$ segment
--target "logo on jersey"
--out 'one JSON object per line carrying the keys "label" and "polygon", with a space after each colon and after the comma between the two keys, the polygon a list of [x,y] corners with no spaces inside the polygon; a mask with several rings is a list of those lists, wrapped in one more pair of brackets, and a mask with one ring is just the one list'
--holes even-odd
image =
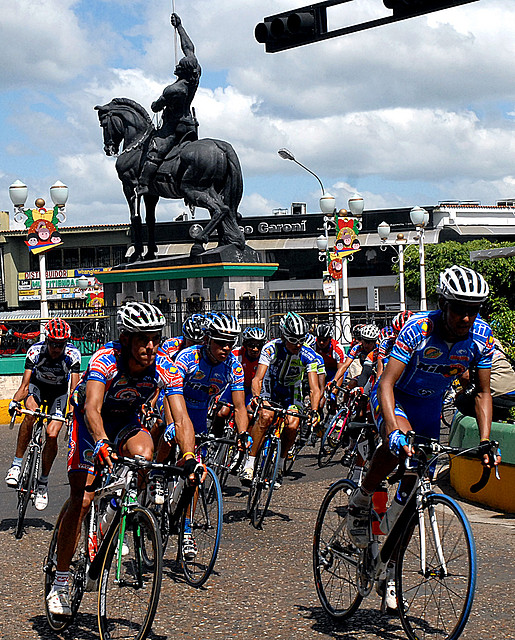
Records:
{"label": "logo on jersey", "polygon": [[221,393],[221,388],[214,384],[212,384],[209,386],[208,393],[210,395],[216,395]]}
{"label": "logo on jersey", "polygon": [[420,331],[423,336],[427,336],[431,333],[433,329],[433,325],[432,321],[427,318],[422,318],[424,319],[418,320],[416,324],[420,327]]}
{"label": "logo on jersey", "polygon": [[138,391],[134,388],[127,387],[120,390],[113,395],[114,400],[130,401],[139,397]]}
{"label": "logo on jersey", "polygon": [[434,347],[427,347],[424,351],[422,356],[428,359],[435,359],[439,358],[442,354],[442,353],[438,348]]}
{"label": "logo on jersey", "polygon": [[466,371],[467,367],[463,365],[459,364],[427,364],[423,362],[419,362],[418,368],[422,371],[441,375],[445,377],[454,377],[458,376],[462,374]]}
{"label": "logo on jersey", "polygon": [[205,377],[205,373],[201,370],[198,370],[193,377],[193,379],[198,380],[200,380],[204,378]]}
{"label": "logo on jersey", "polygon": [[427,397],[428,396],[433,395],[434,391],[430,389],[419,389],[418,391],[418,395],[423,397]]}
{"label": "logo on jersey", "polygon": [[486,346],[489,348],[493,348],[494,342],[494,340],[493,335],[491,335],[487,338],[486,342]]}

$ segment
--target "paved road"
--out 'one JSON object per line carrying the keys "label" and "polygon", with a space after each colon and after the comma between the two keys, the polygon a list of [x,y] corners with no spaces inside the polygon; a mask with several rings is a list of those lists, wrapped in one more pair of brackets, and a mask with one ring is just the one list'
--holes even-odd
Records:
{"label": "paved road", "polygon": [[[267,639],[324,640],[393,640],[405,638],[399,619],[379,614],[379,597],[372,595],[350,621],[340,626],[332,625],[324,615],[314,590],[311,566],[311,541],[318,506],[330,482],[338,476],[339,466],[322,471],[317,469],[315,456],[310,451],[296,463],[294,478],[286,480],[282,489],[274,493],[270,514],[262,531],[253,530],[246,517],[244,495],[235,481],[229,488],[225,501],[225,517],[222,543],[214,574],[203,589],[197,590],[185,585],[174,571],[173,553],[167,552],[162,595],[150,640],[168,640],[184,638],[191,640],[215,640],[219,638],[241,640]],[[29,505],[27,534],[19,541],[14,539],[13,530],[16,514],[14,493],[4,486],[3,476],[13,450],[15,434],[6,427],[0,427],[3,446],[0,455],[0,547],[2,551],[0,583],[0,638],[5,639],[48,639],[57,637],[47,627],[42,605],[42,563],[58,509],[67,495],[64,452],[60,452],[51,481],[50,506],[40,514]],[[515,625],[513,621],[513,595],[515,591],[515,519],[473,505],[463,504],[472,524],[478,549],[479,575],[476,598],[470,620],[463,637],[472,640],[515,639]],[[95,640],[98,636],[96,622],[96,600],[93,594],[86,594],[77,623],[63,636],[69,640]]]}

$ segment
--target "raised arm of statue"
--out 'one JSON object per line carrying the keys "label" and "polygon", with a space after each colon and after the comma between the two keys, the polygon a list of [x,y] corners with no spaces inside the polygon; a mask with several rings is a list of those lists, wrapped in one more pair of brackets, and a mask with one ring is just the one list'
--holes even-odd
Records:
{"label": "raised arm of statue", "polygon": [[187,34],[183,26],[180,18],[177,14],[173,13],[171,16],[171,24],[176,28],[179,35],[181,44],[181,48],[185,56],[194,56],[195,50],[193,43]]}

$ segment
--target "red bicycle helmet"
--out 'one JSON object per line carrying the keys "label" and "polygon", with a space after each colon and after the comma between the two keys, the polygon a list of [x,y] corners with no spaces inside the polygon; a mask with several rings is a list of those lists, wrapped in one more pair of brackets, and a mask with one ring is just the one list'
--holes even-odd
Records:
{"label": "red bicycle helmet", "polygon": [[397,314],[393,319],[392,324],[393,329],[398,333],[402,328],[408,319],[413,315],[412,311],[407,310]]}
{"label": "red bicycle helmet", "polygon": [[47,338],[51,340],[62,341],[69,339],[71,335],[71,331],[70,327],[67,322],[57,317],[58,318],[53,318],[46,324],[45,331]]}

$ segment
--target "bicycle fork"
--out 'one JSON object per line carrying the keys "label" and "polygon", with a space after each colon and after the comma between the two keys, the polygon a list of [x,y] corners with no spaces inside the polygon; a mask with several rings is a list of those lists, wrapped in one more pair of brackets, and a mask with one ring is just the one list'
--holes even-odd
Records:
{"label": "bicycle fork", "polygon": [[[424,504],[425,492],[422,492],[417,495],[417,501],[416,508],[418,516],[419,528],[420,558],[421,558],[421,574],[427,578],[428,576],[426,533],[426,523],[424,513]],[[435,545],[435,549],[440,565],[440,577],[446,577],[448,573],[443,551],[438,523],[436,517],[434,505],[429,504],[427,509],[429,516],[429,524],[433,537]]]}

